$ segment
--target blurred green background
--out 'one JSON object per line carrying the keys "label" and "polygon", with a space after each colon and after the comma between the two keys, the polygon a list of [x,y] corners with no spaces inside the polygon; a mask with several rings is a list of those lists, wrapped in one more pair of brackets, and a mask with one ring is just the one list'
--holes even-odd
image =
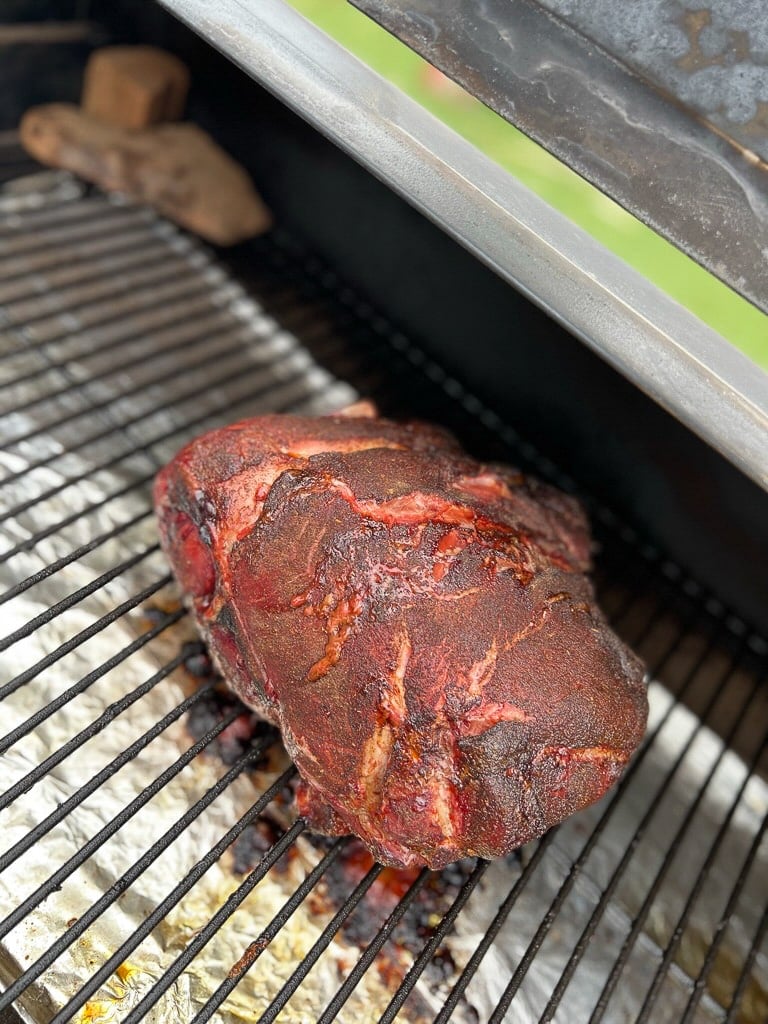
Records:
{"label": "blurred green background", "polygon": [[399,88],[522,181],[529,188],[567,216],[729,340],[768,371],[768,317],[751,305],[508,123],[444,77],[421,58],[343,0],[290,0],[291,4]]}

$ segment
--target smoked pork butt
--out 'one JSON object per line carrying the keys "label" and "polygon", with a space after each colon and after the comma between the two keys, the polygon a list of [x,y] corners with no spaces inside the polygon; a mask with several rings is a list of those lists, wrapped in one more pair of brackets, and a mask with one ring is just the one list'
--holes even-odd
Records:
{"label": "smoked pork butt", "polygon": [[312,827],[330,834],[355,833],[384,864],[442,866],[464,856],[498,857],[539,836],[567,816],[600,798],[619,777],[646,728],[647,702],[642,664],[605,623],[588,578],[590,539],[585,515],[576,500],[507,466],[482,464],[467,456],[448,432],[419,422],[397,423],[371,416],[306,418],[270,415],[209,432],[185,447],[157,477],[155,495],[163,546],[210,650],[229,685],[256,714],[277,725],[300,773],[298,808]]}

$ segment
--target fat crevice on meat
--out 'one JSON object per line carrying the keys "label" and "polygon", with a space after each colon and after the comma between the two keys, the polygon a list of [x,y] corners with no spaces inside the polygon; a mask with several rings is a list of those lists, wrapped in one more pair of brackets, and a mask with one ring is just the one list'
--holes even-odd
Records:
{"label": "fat crevice on meat", "polygon": [[598,798],[618,779],[645,729],[647,704],[642,665],[606,624],[589,581],[590,535],[585,515],[576,500],[507,466],[482,464],[467,456],[449,433],[428,424],[392,422],[369,415],[308,418],[273,415],[249,420],[204,435],[185,447],[156,478],[155,497],[163,545],[213,657],[230,686],[255,713],[278,726],[301,775],[297,805],[312,827],[329,834],[355,833],[385,865],[439,867],[465,856],[503,856]]}

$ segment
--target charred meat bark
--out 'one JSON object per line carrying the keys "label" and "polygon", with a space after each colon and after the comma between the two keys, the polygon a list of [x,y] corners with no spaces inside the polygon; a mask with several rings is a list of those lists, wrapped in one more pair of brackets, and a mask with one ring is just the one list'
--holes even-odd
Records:
{"label": "charred meat bark", "polygon": [[575,500],[506,466],[480,464],[467,456],[449,434],[433,426],[340,415],[315,419],[273,415],[249,420],[204,435],[184,448],[157,477],[155,495],[163,545],[220,669],[232,688],[257,714],[279,726],[300,773],[299,808],[313,827],[332,834],[354,832],[384,864],[439,867],[467,855],[494,857],[506,854],[602,796],[619,776],[645,729],[647,704],[642,665],[607,626],[587,577],[590,542],[585,516]]}

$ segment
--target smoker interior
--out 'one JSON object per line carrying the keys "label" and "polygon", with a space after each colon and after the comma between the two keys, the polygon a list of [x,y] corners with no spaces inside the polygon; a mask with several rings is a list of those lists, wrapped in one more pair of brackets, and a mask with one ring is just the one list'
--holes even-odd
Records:
{"label": "smoker interior", "polygon": [[[763,1021],[768,1011],[765,740],[768,732],[767,647],[747,614],[757,608],[760,529],[745,539],[743,525],[762,508],[750,485],[670,422],[659,433],[678,456],[678,485],[660,467],[670,452],[655,447],[642,460],[609,405],[601,370],[588,374],[589,412],[569,421],[556,372],[531,383],[524,417],[507,416],[521,382],[494,380],[493,334],[482,299],[496,294],[483,272],[436,243],[416,285],[371,245],[370,265],[354,265],[363,238],[349,224],[356,219],[374,232],[383,216],[366,181],[347,201],[341,232],[332,207],[282,199],[280,182],[301,180],[285,153],[310,160],[327,151],[264,100],[277,147],[261,161],[280,225],[271,235],[227,255],[213,253],[148,211],[108,199],[64,176],[20,177],[32,171],[11,136],[0,149],[3,178],[11,181],[0,198],[0,396],[6,424],[2,464],[4,791],[0,798],[0,1011],[8,1020],[529,1020]],[[599,548],[594,572],[601,603],[619,632],[647,660],[652,677],[649,733],[621,784],[593,807],[505,861],[400,877],[365,862],[352,841],[311,838],[286,809],[291,772],[272,732],[254,727],[222,691],[197,641],[159,552],[149,499],[153,473],[186,441],[207,428],[269,410],[323,413],[365,394],[390,415],[417,415],[449,424],[476,455],[506,459],[577,492],[589,504]],[[701,582],[709,569],[697,556],[718,521],[689,513],[697,479],[735,483],[712,501],[742,505],[718,523],[730,568],[717,589]],[[460,352],[445,319],[459,276],[466,289],[461,327],[474,324],[472,351]],[[603,477],[588,453],[573,457],[561,434],[604,439],[609,470]],[[411,230],[417,215],[397,206],[405,265],[424,252]],[[331,192],[338,202],[357,171],[333,163]],[[83,46],[55,64],[60,88],[82,61]],[[542,316],[515,299],[523,328],[546,335]],[[160,18],[144,27],[167,46],[177,29]],[[215,107],[216,84],[194,99],[202,120]],[[676,438],[694,456],[682,475]],[[196,44],[182,32],[178,47],[189,58]],[[234,114],[220,131],[234,140]]]}

